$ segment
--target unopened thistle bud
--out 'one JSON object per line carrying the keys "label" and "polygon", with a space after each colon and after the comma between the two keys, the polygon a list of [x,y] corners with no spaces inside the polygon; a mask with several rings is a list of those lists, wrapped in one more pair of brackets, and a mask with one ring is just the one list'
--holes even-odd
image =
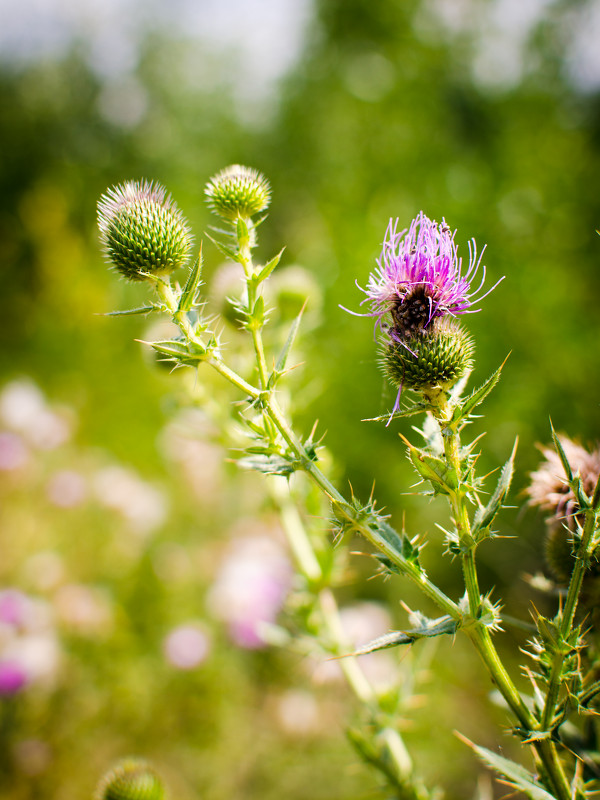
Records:
{"label": "unopened thistle bud", "polygon": [[473,338],[458,323],[450,319],[445,319],[431,326],[420,334],[411,337],[408,347],[401,342],[391,341],[386,344],[382,360],[384,370],[391,383],[399,388],[405,387],[420,390],[449,388],[471,368],[474,348]]}
{"label": "unopened thistle bud", "polygon": [[239,165],[232,165],[221,171],[208,182],[205,189],[208,205],[213,212],[220,216],[233,221],[239,217],[248,218],[267,209],[269,205],[271,192],[269,183],[263,175],[254,169]]}
{"label": "unopened thistle bud", "polygon": [[165,795],[163,785],[157,774],[148,763],[140,759],[129,758],[118,763],[110,772],[105,775],[97,789],[95,796],[96,800],[164,800]]}
{"label": "unopened thistle bud", "polygon": [[166,275],[187,262],[192,244],[192,238],[185,219],[173,200],[161,185],[145,182],[127,182],[112,188],[100,198],[98,205],[98,222],[103,246],[108,259],[122,275],[131,280],[144,280],[150,275],[159,276]]}

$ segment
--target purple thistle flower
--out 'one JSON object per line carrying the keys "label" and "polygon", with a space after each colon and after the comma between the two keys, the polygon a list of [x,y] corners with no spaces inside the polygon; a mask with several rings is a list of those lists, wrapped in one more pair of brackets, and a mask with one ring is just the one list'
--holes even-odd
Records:
{"label": "purple thistle flower", "polygon": [[[412,352],[406,341],[424,332],[433,321],[448,315],[454,317],[479,310],[472,306],[484,298],[497,284],[482,296],[477,297],[485,280],[485,266],[482,267],[482,279],[476,290],[471,291],[471,283],[479,269],[483,252],[478,257],[475,241],[469,243],[469,266],[463,275],[462,259],[458,257],[454,236],[444,220],[439,224],[420,212],[408,230],[398,231],[398,220],[390,220],[376,269],[370,276],[365,292],[367,296],[364,302],[370,302],[370,311],[364,315],[376,318],[376,327],[387,333],[392,340],[400,343]],[[389,312],[391,324],[383,320]]]}

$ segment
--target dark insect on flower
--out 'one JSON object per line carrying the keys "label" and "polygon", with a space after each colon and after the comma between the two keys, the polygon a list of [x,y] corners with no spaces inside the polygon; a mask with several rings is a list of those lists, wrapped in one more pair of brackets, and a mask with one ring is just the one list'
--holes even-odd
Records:
{"label": "dark insect on flower", "polygon": [[[452,232],[444,220],[440,225],[421,212],[413,221],[409,229],[398,231],[398,220],[390,220],[384,241],[381,255],[364,291],[367,296],[364,302],[369,302],[370,308],[366,315],[376,318],[376,326],[394,341],[399,342],[412,352],[410,341],[413,337],[424,332],[433,322],[446,316],[454,317],[480,310],[473,307],[495,287],[478,297],[485,280],[485,266],[481,265],[482,254],[478,257],[474,239],[469,244],[469,265],[464,273]],[[475,290],[471,290],[471,284],[481,267],[482,279]]]}

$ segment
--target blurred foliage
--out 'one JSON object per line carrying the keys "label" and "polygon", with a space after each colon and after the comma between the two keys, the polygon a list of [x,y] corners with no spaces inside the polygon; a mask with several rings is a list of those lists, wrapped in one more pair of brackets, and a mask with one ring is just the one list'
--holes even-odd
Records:
{"label": "blurred foliage", "polygon": [[[417,506],[409,494],[412,481],[395,428],[359,421],[388,410],[395,399],[380,375],[370,321],[347,314],[339,305],[358,311],[364,286],[391,216],[407,225],[420,209],[458,229],[459,251],[467,260],[470,237],[486,249],[487,287],[507,276],[468,321],[477,343],[475,382],[482,382],[511,351],[500,386],[487,402],[483,461],[490,469],[507,458],[516,434],[520,439],[516,490],[537,462],[535,442],[549,439],[549,414],[556,428],[584,441],[597,437],[600,346],[600,238],[600,95],[580,92],[565,76],[569,3],[550,4],[527,45],[527,70],[511,86],[487,85],[476,77],[477,28],[445,28],[434,3],[350,0],[320,0],[301,60],[279,86],[278,102],[245,124],[227,68],[207,47],[154,34],[147,39],[131,82],[109,86],[89,69],[82,46],[74,45],[68,57],[0,72],[0,251],[4,288],[0,296],[0,371],[4,380],[31,375],[49,396],[76,409],[79,447],[102,452],[170,488],[177,514],[133,560],[114,550],[119,532],[108,533],[104,516],[76,517],[48,509],[33,485],[14,495],[3,520],[3,583],[19,585],[27,559],[37,550],[60,551],[75,581],[104,586],[119,610],[114,633],[95,643],[66,640],[70,664],[54,694],[6,704],[2,735],[47,741],[52,755],[38,777],[16,780],[12,763],[1,791],[9,800],[85,796],[112,758],[137,750],[157,759],[166,778],[174,776],[174,796],[249,797],[341,797],[370,792],[368,776],[345,770],[352,757],[339,738],[339,717],[322,736],[303,738],[292,752],[263,714],[265,684],[287,683],[281,654],[241,654],[219,645],[208,666],[190,676],[172,677],[155,652],[166,625],[203,614],[203,594],[216,560],[210,546],[230,524],[235,487],[211,513],[189,499],[157,445],[157,435],[174,409],[177,381],[146,358],[135,339],[144,339],[144,319],[101,317],[110,310],[144,303],[144,288],[128,286],[106,270],[97,243],[94,204],[108,185],[130,178],[157,179],[171,190],[199,238],[210,221],[203,199],[204,181],[228,163],[247,163],[267,174],[275,191],[271,215],[262,230],[261,256],[269,257],[286,244],[284,264],[305,266],[320,287],[321,321],[303,344],[305,392],[298,394],[300,426],[307,432],[316,416],[338,463],[339,480],[364,498],[375,480],[378,502],[415,532],[434,531],[438,505]],[[481,550],[485,580],[505,592],[510,611],[524,607],[521,571],[540,569],[540,520],[516,511],[504,513],[503,532],[521,537]],[[473,739],[493,741],[478,706],[486,686],[469,693],[473,673],[444,645],[440,698],[447,680],[454,681],[452,705],[472,710]],[[177,590],[157,579],[151,563],[173,545],[206,547],[207,572]],[[470,757],[453,741],[451,795],[470,791]],[[427,726],[426,710],[413,738],[435,780],[441,780],[436,726],[429,749],[418,734]],[[359,586],[360,564],[354,593],[397,602],[405,587]],[[138,92],[147,104],[138,121],[125,122],[106,108],[126,109]],[[432,545],[427,566],[451,592],[460,585],[437,559]],[[206,281],[217,272],[221,257],[206,243]],[[451,663],[462,680],[447,674]]]}

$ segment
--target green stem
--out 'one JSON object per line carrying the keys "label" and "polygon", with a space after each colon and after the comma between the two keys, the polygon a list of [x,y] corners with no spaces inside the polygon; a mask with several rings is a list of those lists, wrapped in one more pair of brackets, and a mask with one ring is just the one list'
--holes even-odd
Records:
{"label": "green stem", "polygon": [[562,679],[562,673],[565,660],[571,652],[571,648],[567,646],[567,641],[572,631],[582,586],[590,555],[589,551],[596,525],[596,511],[589,509],[585,514],[585,521],[563,608],[557,616],[560,621],[560,647],[555,653],[548,683],[548,688],[541,721],[542,729],[547,730],[551,728],[558,703]]}
{"label": "green stem", "polygon": [[[524,731],[535,731],[539,725],[523,701],[519,692],[504,666],[494,645],[489,630],[478,618],[482,601],[477,572],[475,552],[477,546],[472,536],[469,512],[465,502],[465,490],[462,483],[462,467],[460,453],[460,436],[457,429],[449,423],[450,416],[445,398],[440,398],[436,415],[441,427],[446,459],[458,478],[458,488],[451,494],[450,501],[460,547],[462,568],[471,619],[466,627],[466,631],[481,657],[495,684]],[[532,742],[534,750],[542,764],[549,782],[559,800],[570,800],[571,790],[554,744],[550,739]]]}
{"label": "green stem", "polygon": [[[258,294],[257,290],[258,286],[254,281],[254,269],[251,249],[249,241],[242,241],[238,240],[239,253],[238,254],[239,262],[243,267],[246,279],[246,283],[248,314],[251,314],[256,302]],[[262,389],[266,389],[268,381],[268,373],[261,331],[262,326],[257,325],[251,319],[250,327],[256,359],[259,377],[259,383]],[[245,219],[244,222],[246,225],[251,224],[251,220]]]}
{"label": "green stem", "polygon": [[462,620],[462,615],[457,605],[434,584],[427,577],[423,570],[412,562],[404,558],[386,539],[376,526],[365,521],[357,520],[350,510],[352,506],[333,485],[307,454],[304,447],[296,436],[274,398],[270,396],[266,401],[266,409],[286,442],[301,462],[305,471],[329,499],[336,514],[350,522],[355,530],[387,557],[398,568],[401,573],[407,575],[431,599],[447,614],[457,621]]}
{"label": "green stem", "polygon": [[[324,575],[295,503],[290,495],[289,484],[284,478],[273,476],[269,481],[272,496],[278,508],[285,532],[298,568],[311,585],[323,582]],[[337,603],[330,586],[322,586],[315,594],[333,654],[342,656],[349,647],[343,629]],[[395,780],[404,784],[409,781],[413,768],[411,759],[400,734],[395,728],[379,726],[374,735],[384,744],[387,755],[385,759],[393,764],[392,774]],[[372,710],[380,710],[378,698],[372,686],[362,670],[356,656],[346,656],[340,659],[339,664],[349,686],[358,700]]]}

